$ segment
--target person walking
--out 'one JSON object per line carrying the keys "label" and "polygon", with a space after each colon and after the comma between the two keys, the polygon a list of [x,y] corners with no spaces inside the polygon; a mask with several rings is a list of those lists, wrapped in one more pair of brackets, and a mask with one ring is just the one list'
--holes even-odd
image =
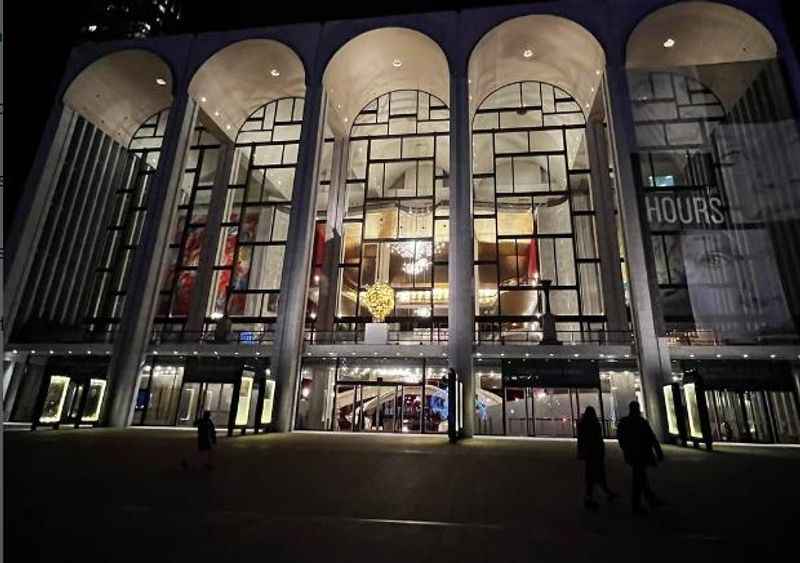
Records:
{"label": "person walking", "polygon": [[605,465],[605,450],[601,426],[594,407],[588,405],[577,426],[577,440],[578,458],[584,461],[585,467],[585,489],[584,506],[590,510],[597,510],[599,505],[594,499],[594,489],[597,484],[605,493],[608,501],[613,501],[618,495],[610,490],[607,485]]}
{"label": "person walking", "polygon": [[657,461],[663,461],[664,457],[662,449],[649,424],[641,415],[640,404],[636,401],[632,401],[629,405],[629,415],[621,419],[617,432],[618,440],[624,455],[625,462],[632,467],[633,489],[632,503],[634,513],[643,515],[648,512],[642,507],[641,498],[643,494],[651,508],[656,507],[663,504],[654,493],[650,486],[647,474],[648,467],[657,465]]}
{"label": "person walking", "polygon": [[213,469],[212,460],[212,456],[213,448],[216,443],[216,430],[209,410],[205,410],[202,417],[197,426],[198,430],[198,449],[201,456],[205,455],[206,459],[206,468],[210,470]]}

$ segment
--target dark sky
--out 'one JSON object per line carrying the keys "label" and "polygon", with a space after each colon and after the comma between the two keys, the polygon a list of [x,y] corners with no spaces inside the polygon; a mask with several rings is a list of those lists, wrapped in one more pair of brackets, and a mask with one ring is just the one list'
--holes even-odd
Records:
{"label": "dark sky", "polygon": [[[5,3],[4,53],[3,70],[5,79],[4,102],[5,138],[4,170],[5,174],[4,235],[8,235],[17,201],[28,175],[70,51],[78,39],[78,30],[85,21],[87,1],[41,2],[29,0]],[[209,10],[205,2],[186,1],[184,24],[187,31],[194,32],[304,21],[313,21],[472,7],[499,3],[485,0],[439,1],[407,1],[400,3],[375,2],[371,3],[317,2],[311,10],[307,2],[282,2],[282,10],[277,12],[269,7],[275,3],[238,0],[226,0],[222,9]],[[800,22],[800,1],[784,0],[787,10],[787,22]],[[795,24],[795,42],[797,51],[800,35]],[[498,4],[520,3],[508,0]]]}

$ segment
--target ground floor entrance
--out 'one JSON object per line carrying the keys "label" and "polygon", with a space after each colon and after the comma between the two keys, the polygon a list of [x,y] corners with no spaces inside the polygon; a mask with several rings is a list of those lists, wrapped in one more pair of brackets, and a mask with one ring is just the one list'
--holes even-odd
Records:
{"label": "ground floor entrance", "polygon": [[676,440],[698,444],[703,443],[710,447],[714,442],[777,443],[800,443],[800,401],[792,378],[791,367],[788,362],[684,361],[672,366],[680,375],[677,381],[664,387],[663,391],[666,404],[669,432]]}
{"label": "ground floor entrance", "polygon": [[256,362],[225,358],[217,359],[196,359],[159,361],[152,357],[141,371],[133,425],[193,427],[207,410],[217,428],[227,428],[230,434],[235,431],[258,430],[272,423],[275,383],[265,361]]}
{"label": "ground floor entrance", "polygon": [[309,359],[303,363],[295,424],[296,429],[381,433],[447,433],[448,396],[447,366],[445,361],[428,359],[358,358]]}

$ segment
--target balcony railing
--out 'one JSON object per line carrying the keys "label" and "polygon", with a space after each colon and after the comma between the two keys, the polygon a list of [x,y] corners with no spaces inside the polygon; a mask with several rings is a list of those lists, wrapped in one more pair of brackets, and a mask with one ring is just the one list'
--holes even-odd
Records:
{"label": "balcony railing", "polygon": [[714,330],[702,330],[679,328],[672,328],[667,331],[667,336],[671,344],[694,346],[720,346],[724,345],[731,346],[778,345],[795,345],[800,344],[800,335],[794,334],[759,335],[735,337],[721,334]]}
{"label": "balcony railing", "polygon": [[[448,330],[446,326],[436,325],[432,327],[416,327],[405,330],[389,328],[387,344],[397,345],[432,344],[446,344],[448,340]],[[309,344],[364,344],[365,336],[365,323],[349,323],[347,328],[337,328],[332,331],[322,331],[311,328],[305,330],[305,342]]]}
{"label": "balcony railing", "polygon": [[223,333],[213,330],[194,331],[174,330],[155,328],[151,336],[151,345],[158,345],[170,343],[181,344],[179,343],[229,344],[250,345],[269,344],[273,342],[274,331],[270,330],[253,331],[249,330],[234,330]]}
{"label": "balcony railing", "polygon": [[[540,344],[542,339],[542,330],[513,329],[503,328],[501,323],[479,323],[475,332],[475,344],[521,345],[530,344]],[[592,344],[601,345],[616,345],[629,346],[634,344],[632,331],[585,330],[581,331],[574,331],[556,330],[555,335],[558,342],[565,345]]]}

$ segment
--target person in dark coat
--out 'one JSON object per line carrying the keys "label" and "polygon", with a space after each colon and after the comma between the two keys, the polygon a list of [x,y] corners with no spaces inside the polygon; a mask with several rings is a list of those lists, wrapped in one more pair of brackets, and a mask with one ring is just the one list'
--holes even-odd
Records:
{"label": "person in dark coat", "polygon": [[633,495],[632,500],[634,513],[647,514],[641,503],[641,498],[643,494],[649,505],[655,507],[662,504],[650,487],[647,475],[647,468],[655,465],[664,458],[662,449],[649,424],[641,415],[640,407],[638,401],[632,401],[629,406],[629,415],[621,419],[617,432],[618,440],[624,455],[625,462],[632,467],[633,487]]}
{"label": "person in dark coat", "polygon": [[202,417],[197,426],[198,430],[198,449],[201,456],[205,453],[206,459],[206,467],[212,470],[212,454],[213,448],[216,443],[216,430],[209,410],[205,410]]}
{"label": "person in dark coat", "polygon": [[585,493],[584,504],[587,509],[594,510],[598,509],[598,504],[594,499],[594,491],[595,485],[599,486],[605,493],[608,500],[613,500],[618,496],[607,487],[605,464],[605,451],[601,426],[594,407],[588,405],[577,426],[577,438],[578,458],[585,462]]}

